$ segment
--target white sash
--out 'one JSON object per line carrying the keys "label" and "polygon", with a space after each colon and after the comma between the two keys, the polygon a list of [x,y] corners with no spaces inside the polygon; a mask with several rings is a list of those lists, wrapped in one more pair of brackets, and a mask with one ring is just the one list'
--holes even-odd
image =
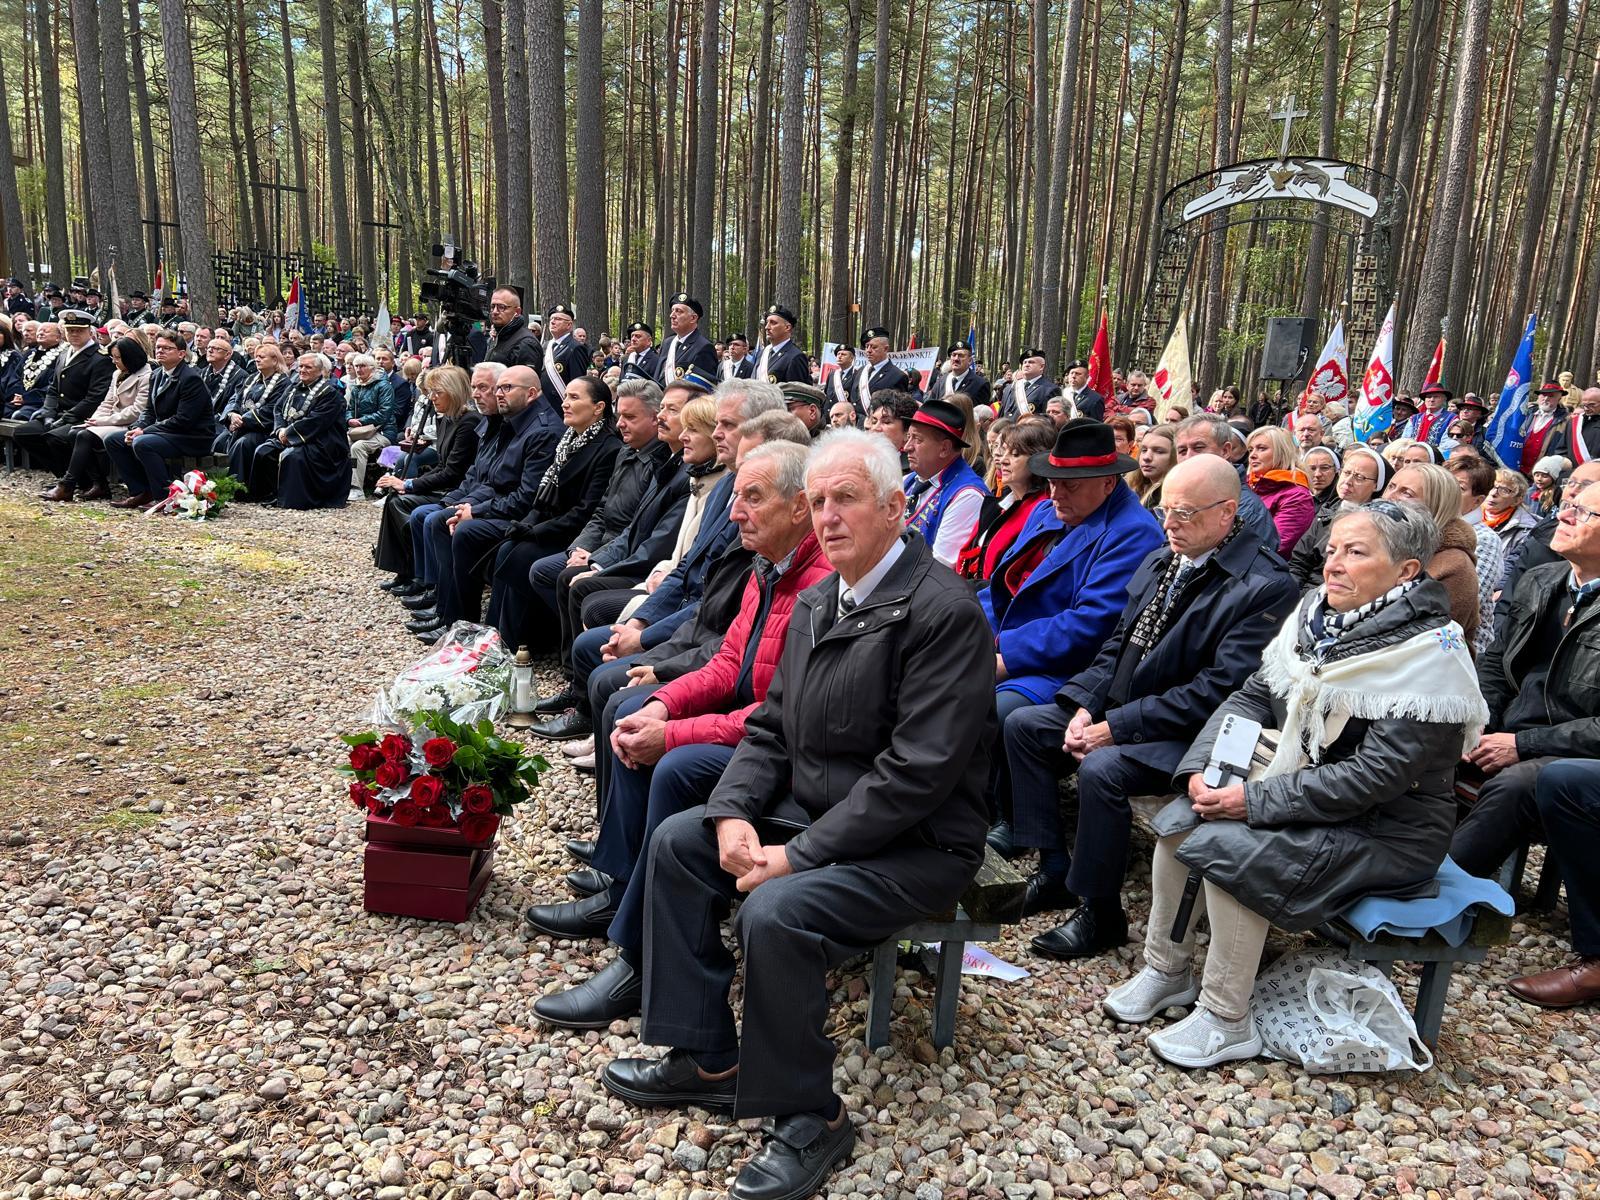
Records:
{"label": "white sash", "polygon": [[546,346],[544,360],[544,369],[547,379],[558,396],[564,395],[565,381],[561,373],[558,369],[555,353],[556,345],[565,340],[567,334],[561,337],[554,339]]}
{"label": "white sash", "polygon": [[870,411],[871,405],[870,395],[872,390],[872,381],[878,368],[869,362],[862,365],[857,384],[857,388],[863,409]]}
{"label": "white sash", "polygon": [[846,372],[842,369],[838,369],[833,376],[833,388],[835,396],[838,402],[850,403],[849,396],[842,381]]}
{"label": "white sash", "polygon": [[1033,413],[1033,405],[1027,393],[1027,379],[1020,379],[1014,382],[1014,403],[1019,414],[1025,415]]}
{"label": "white sash", "polygon": [[1593,461],[1594,456],[1589,450],[1582,436],[1584,417],[1583,413],[1576,413],[1571,419],[1569,443],[1568,448],[1574,467]]}
{"label": "white sash", "polygon": [[670,382],[675,377],[676,355],[679,338],[675,335],[668,340],[662,375],[663,381]]}
{"label": "white sash", "polygon": [[755,375],[758,379],[766,380],[768,373],[768,366],[773,346],[769,344],[764,346],[758,359]]}

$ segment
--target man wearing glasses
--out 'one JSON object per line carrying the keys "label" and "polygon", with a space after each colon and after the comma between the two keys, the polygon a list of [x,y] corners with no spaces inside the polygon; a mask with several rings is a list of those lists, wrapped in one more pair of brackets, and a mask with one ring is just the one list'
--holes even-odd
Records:
{"label": "man wearing glasses", "polygon": [[[1068,922],[1033,939],[1034,952],[1057,959],[1088,957],[1119,946],[1127,940],[1127,918],[1120,901],[1131,833],[1130,797],[1169,790],[1172,773],[1211,713],[1260,666],[1263,649],[1295,606],[1299,592],[1283,561],[1247,531],[1239,517],[1240,481],[1231,466],[1218,455],[1198,455],[1175,466],[1163,482],[1165,544],[1149,553],[1134,573],[1118,625],[1091,665],[1068,679],[1049,703],[1016,711],[1005,723],[1004,742],[1010,768],[1012,821],[1018,842],[1041,847],[1041,872],[1057,896],[1075,895],[1083,901]],[[1059,812],[1057,780],[1077,770],[1080,813],[1070,855]],[[1048,885],[1030,886],[1030,896]]]}
{"label": "man wearing glasses", "polygon": [[509,286],[499,288],[491,294],[489,321],[494,334],[493,342],[486,357],[487,361],[500,363],[508,367],[525,366],[538,369],[543,357],[538,338],[528,326],[519,291]]}
{"label": "man wearing glasses", "polygon": [[[1482,781],[1475,804],[1458,825],[1450,855],[1471,875],[1490,876],[1521,844],[1548,838],[1534,794],[1541,770],[1558,758],[1600,758],[1600,518],[1600,489],[1589,486],[1600,479],[1600,462],[1577,467],[1565,488],[1550,546],[1561,559],[1527,569],[1516,584],[1503,628],[1479,664],[1479,681],[1491,716],[1486,730],[1460,767],[1463,778]],[[1600,962],[1582,970],[1561,970],[1512,982],[1512,992],[1531,1002],[1560,1008],[1600,998]]]}

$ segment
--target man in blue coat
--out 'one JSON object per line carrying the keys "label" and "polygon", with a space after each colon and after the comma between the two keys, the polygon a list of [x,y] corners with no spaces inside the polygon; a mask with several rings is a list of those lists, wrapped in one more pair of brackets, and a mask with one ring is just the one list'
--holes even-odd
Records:
{"label": "man in blue coat", "polygon": [[[1036,904],[1071,894],[1083,903],[1065,924],[1033,939],[1033,950],[1053,958],[1083,958],[1125,943],[1128,925],[1119,897],[1129,855],[1132,796],[1169,791],[1172,774],[1213,711],[1259,667],[1263,649],[1298,602],[1298,589],[1283,560],[1248,532],[1239,516],[1240,481],[1230,465],[1218,456],[1200,455],[1176,465],[1162,484],[1166,544],[1148,555],[1135,573],[1117,629],[1090,666],[1066,681],[1051,703],[1017,710],[1006,725],[1005,740],[1011,780],[1011,811],[1016,843],[1040,849],[1040,869],[1030,882],[1029,895]],[[1079,819],[1070,857],[1060,815],[1057,781],[1075,769],[1078,777]],[[1009,830],[991,830],[990,843],[1005,852]]]}
{"label": "man in blue coat", "polygon": [[[1160,525],[1121,478],[1134,461],[1117,451],[1113,432],[1107,424],[1081,417],[1062,426],[1053,450],[1030,457],[1028,468],[1035,478],[1049,480],[1051,504],[1035,510],[979,597],[996,637],[997,712],[1003,734],[1012,713],[1048,701],[1066,680],[1091,664],[1114,629],[1127,600],[1128,586],[1139,564],[1164,541]],[[1003,753],[995,754],[994,796],[1005,796],[1010,789]]]}

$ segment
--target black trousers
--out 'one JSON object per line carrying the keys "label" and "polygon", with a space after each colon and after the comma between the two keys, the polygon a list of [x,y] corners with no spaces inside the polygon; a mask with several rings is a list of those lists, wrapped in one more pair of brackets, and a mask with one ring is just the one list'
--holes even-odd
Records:
{"label": "black trousers", "polygon": [[423,505],[438,502],[439,496],[426,494],[391,494],[387,498],[381,511],[378,540],[374,552],[374,561],[378,569],[392,572],[403,578],[411,578],[415,567],[412,537],[407,523],[411,513]]}
{"label": "black trousers", "polygon": [[485,621],[498,630],[505,645],[512,648],[526,645],[535,653],[548,650],[557,644],[560,626],[545,594],[535,587],[530,578],[534,563],[549,555],[546,546],[534,541],[506,541],[498,547],[491,575],[491,594]]}
{"label": "black trousers", "polygon": [[[561,626],[561,651],[564,659],[569,656],[573,640],[588,627],[614,623],[631,594],[628,590],[636,580],[624,576],[607,573],[577,578],[585,568],[566,568],[558,580],[557,592],[562,601],[560,606]],[[614,593],[613,599],[596,599],[604,593]]]}
{"label": "black trousers", "polygon": [[[720,923],[737,894],[734,877],[721,869],[715,831],[699,806],[668,818],[657,828],[647,852],[641,1042],[695,1051],[739,1051],[735,1116],[745,1118],[820,1110],[832,1103],[835,1045],[823,1032],[829,1009],[826,972],[926,915],[954,903],[975,874],[976,865],[934,849],[909,849],[795,873],[762,883],[742,901],[734,927],[745,959],[743,1023],[737,1035],[728,996],[735,959],[722,940]],[[916,898],[905,894],[900,879],[925,880]]]}
{"label": "black trousers", "polygon": [[12,435],[17,448],[25,450],[32,468],[60,476],[65,471],[79,427],[71,425],[48,426],[38,420],[32,420],[18,427]]}
{"label": "black trousers", "polygon": [[1542,768],[1558,760],[1544,757],[1516,763],[1483,781],[1474,805],[1458,823],[1450,850],[1451,857],[1469,874],[1481,877],[1491,876],[1515,850],[1528,841],[1545,841],[1547,837],[1534,794]]}
{"label": "black trousers", "polygon": [[1566,760],[1551,763],[1539,776],[1536,792],[1536,804],[1550,836],[1549,852],[1557,858],[1566,888],[1573,952],[1581,956],[1600,956],[1600,874],[1593,866],[1600,853],[1600,761]]}
{"label": "black trousers", "polygon": [[79,427],[74,430],[68,462],[63,479],[84,491],[98,484],[109,487],[110,462],[104,447],[104,438],[100,432],[87,428]]}

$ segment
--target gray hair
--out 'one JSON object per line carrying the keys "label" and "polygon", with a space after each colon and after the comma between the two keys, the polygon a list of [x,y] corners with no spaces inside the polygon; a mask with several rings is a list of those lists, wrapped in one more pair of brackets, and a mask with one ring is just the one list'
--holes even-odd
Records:
{"label": "gray hair", "polygon": [[644,377],[634,376],[620,382],[617,388],[617,400],[632,397],[637,399],[643,407],[653,415],[658,414],[663,398],[662,390],[654,381]]}
{"label": "gray hair", "polygon": [[781,496],[787,499],[803,491],[806,487],[808,448],[786,441],[775,441],[762,444],[745,456],[740,466],[741,473],[756,463],[771,462],[774,472],[774,484]]}
{"label": "gray hair", "polygon": [[827,431],[815,442],[806,465],[807,483],[818,471],[838,465],[843,460],[858,465],[873,487],[880,504],[902,490],[902,477],[899,454],[891,442],[880,434],[852,428],[843,428]]}
{"label": "gray hair", "polygon": [[491,361],[477,363],[473,368],[471,374],[474,376],[481,372],[489,375],[491,381],[496,383],[507,368],[505,364]]}
{"label": "gray hair", "polygon": [[751,379],[732,379],[723,381],[717,385],[713,393],[713,399],[719,402],[730,397],[740,397],[739,421],[745,422],[763,413],[785,410],[785,400],[779,385]]}
{"label": "gray hair", "polygon": [[297,363],[308,359],[314,362],[323,376],[327,376],[331,373],[332,365],[326,355],[320,352],[309,351],[299,356]]}
{"label": "gray hair", "polygon": [[1175,426],[1175,435],[1205,427],[1209,432],[1212,440],[1220,452],[1231,442],[1235,442],[1242,446],[1246,444],[1245,436],[1225,418],[1218,414],[1210,413],[1199,413],[1186,418]]}
{"label": "gray hair", "polygon": [[739,429],[740,439],[759,439],[762,443],[787,442],[809,448],[812,443],[811,435],[804,422],[787,411],[766,411],[741,423]]}
{"label": "gray hair", "polygon": [[348,356],[346,362],[352,372],[364,366],[376,369],[377,365],[376,360],[371,353],[360,352]]}
{"label": "gray hair", "polygon": [[1410,501],[1374,500],[1335,516],[1330,528],[1353,517],[1364,516],[1371,522],[1392,563],[1415,559],[1425,566],[1438,550],[1441,532],[1432,514],[1421,505]]}

